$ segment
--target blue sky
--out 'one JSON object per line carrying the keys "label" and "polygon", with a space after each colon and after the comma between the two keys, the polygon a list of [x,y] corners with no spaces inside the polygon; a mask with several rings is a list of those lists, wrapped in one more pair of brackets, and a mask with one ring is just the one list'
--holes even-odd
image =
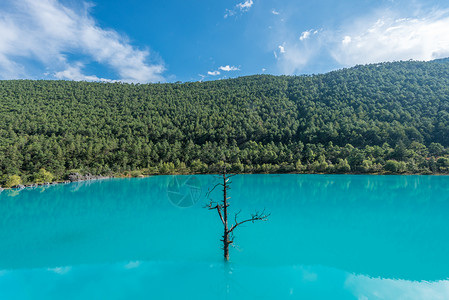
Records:
{"label": "blue sky", "polygon": [[338,1],[322,0],[307,1],[283,0],[225,0],[221,1],[185,0],[148,1],[138,0],[97,0],[88,2],[72,0],[1,0],[0,5],[0,79],[49,79],[139,82],[138,83],[213,80],[255,74],[313,74],[361,64],[397,60],[429,60],[449,56],[449,2],[437,0],[342,0]]}

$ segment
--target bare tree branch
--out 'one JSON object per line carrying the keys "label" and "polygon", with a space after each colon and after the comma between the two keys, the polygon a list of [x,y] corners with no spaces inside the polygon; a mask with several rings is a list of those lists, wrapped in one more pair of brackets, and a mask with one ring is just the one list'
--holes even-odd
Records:
{"label": "bare tree branch", "polygon": [[218,213],[223,224],[225,224],[225,221],[222,214],[222,206],[216,202],[212,200],[209,201],[211,202],[207,205],[205,205],[205,208],[209,208],[207,209],[212,210],[216,209]]}
{"label": "bare tree branch", "polygon": [[237,219],[237,217],[240,212],[240,210],[235,216],[235,224],[229,229],[229,233],[232,233],[235,228],[247,222],[251,222],[253,223],[256,221],[266,221],[271,214],[265,214],[265,209],[261,212],[255,212],[255,213],[251,215],[251,218],[238,222]]}
{"label": "bare tree branch", "polygon": [[226,221],[224,219],[223,215],[221,211],[221,208],[217,207],[217,210],[221,220],[224,226],[225,224],[226,226]]}
{"label": "bare tree branch", "polygon": [[242,221],[238,221],[238,217],[242,210],[239,210],[234,216],[234,224],[229,229],[228,224],[228,213],[227,209],[229,206],[228,200],[232,197],[228,197],[227,192],[231,189],[230,184],[233,182],[229,179],[237,174],[228,175],[226,172],[226,165],[223,166],[223,171],[221,175],[222,182],[214,185],[213,188],[208,190],[207,197],[219,186],[223,187],[222,191],[223,195],[222,201],[213,201],[211,198],[209,204],[204,206],[210,210],[216,210],[223,224],[223,235],[221,241],[223,243],[224,257],[227,262],[229,259],[229,245],[235,247],[234,242],[234,236],[233,232],[235,228],[247,222],[264,221],[271,215],[265,213],[265,209],[261,212],[256,212],[250,216],[251,218]]}
{"label": "bare tree branch", "polygon": [[237,219],[238,215],[242,212],[241,211],[240,209],[236,214],[235,212],[234,221],[235,219],[235,224],[239,223],[238,222]]}
{"label": "bare tree branch", "polygon": [[214,191],[216,187],[220,186],[224,186],[223,185],[222,183],[218,183],[211,189],[209,189],[206,195],[207,198],[209,198],[210,194]]}

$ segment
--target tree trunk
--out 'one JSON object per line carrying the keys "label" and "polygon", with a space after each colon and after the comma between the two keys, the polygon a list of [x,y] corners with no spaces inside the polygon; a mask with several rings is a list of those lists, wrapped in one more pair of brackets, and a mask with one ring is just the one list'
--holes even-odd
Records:
{"label": "tree trunk", "polygon": [[224,259],[227,261],[229,261],[229,242],[228,235],[226,232],[223,238],[223,245],[224,255]]}
{"label": "tree trunk", "polygon": [[223,187],[224,195],[223,204],[224,226],[223,245],[224,254],[224,258],[227,262],[229,259],[229,243],[230,245],[227,217],[227,209],[228,205],[227,200],[227,184],[226,169],[223,170],[225,170],[223,174]]}
{"label": "tree trunk", "polygon": [[208,197],[212,191],[218,186],[223,186],[223,198],[222,202],[216,202],[211,199],[209,204],[204,206],[210,210],[217,210],[219,216],[221,220],[224,227],[224,232],[222,238],[223,245],[224,257],[225,261],[229,261],[229,245],[233,243],[233,232],[236,227],[247,222],[252,222],[260,220],[264,221],[268,219],[269,214],[265,214],[265,210],[261,212],[257,212],[251,215],[251,218],[242,221],[238,221],[237,218],[240,212],[236,213],[234,219],[235,223],[231,224],[230,229],[228,226],[228,213],[227,209],[229,205],[228,202],[227,191],[230,187],[228,181],[233,175],[228,176],[226,172],[226,166],[224,166],[222,175],[223,179],[223,183],[218,183],[207,193]]}

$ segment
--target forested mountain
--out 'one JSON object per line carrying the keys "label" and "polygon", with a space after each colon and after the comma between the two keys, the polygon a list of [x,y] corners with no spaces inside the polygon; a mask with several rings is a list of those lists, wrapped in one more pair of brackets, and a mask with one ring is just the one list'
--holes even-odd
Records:
{"label": "forested mountain", "polygon": [[139,84],[17,80],[0,82],[0,185],[11,185],[11,175],[19,175],[24,182],[38,181],[44,169],[54,175],[55,179],[61,179],[74,170],[82,173],[105,174],[130,172],[154,174],[217,172],[224,158],[233,172],[335,172],[374,173],[381,172],[404,173],[444,173],[448,171],[449,121],[449,59],[426,62],[411,61],[366,65],[313,76],[281,76],[259,75],[217,81],[157,84]]}

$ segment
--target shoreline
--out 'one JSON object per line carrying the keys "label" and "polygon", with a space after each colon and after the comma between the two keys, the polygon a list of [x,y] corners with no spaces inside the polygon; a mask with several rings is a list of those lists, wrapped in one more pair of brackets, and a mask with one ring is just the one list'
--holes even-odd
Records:
{"label": "shoreline", "polygon": [[[71,180],[57,181],[42,183],[38,183],[22,184],[17,187],[0,187],[0,193],[5,190],[15,190],[34,189],[38,187],[47,187],[57,185],[74,183],[79,182],[93,181],[111,179],[119,179],[144,178],[156,176],[182,176],[205,175],[219,175],[219,173],[178,173],[174,174],[154,174],[134,176],[127,175],[107,176],[83,175],[90,177],[86,179]],[[236,175],[319,175],[327,175],[346,176],[350,175],[355,176],[448,176],[449,174],[440,173],[430,174],[408,173],[398,174],[394,173],[236,173]]]}

